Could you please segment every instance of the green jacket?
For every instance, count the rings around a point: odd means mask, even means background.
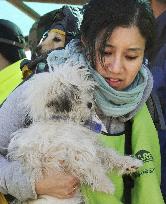
[[[14,90],[16,86],[20,84],[22,80],[22,73],[20,69],[20,64],[21,60],[19,61],[18,61],[13,64],[12,64],[0,71],[0,104],[5,100],[10,93]]]
[[[144,106],[135,116],[132,121],[132,154],[143,161],[144,164],[133,177],[134,179],[134,187],[132,190],[132,204],[164,204],[160,189],[160,153],[158,137],[156,131],[149,113],[145,104]],[[123,181],[121,176],[119,176],[114,172],[110,172],[108,176],[110,177],[114,184],[116,189],[114,195],[111,195],[100,192],[93,192],[90,188],[86,186],[82,187],[82,192],[85,196],[86,204],[123,204]],[[122,154],[124,154],[124,146],[125,138],[124,134],[119,136],[106,136],[102,135],[101,137],[102,141],[107,147],[111,147],[115,149]]]

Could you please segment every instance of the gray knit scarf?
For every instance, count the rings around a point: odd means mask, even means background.
[[[135,110],[138,105],[143,97],[144,91],[147,86],[149,74],[145,65],[142,65],[142,66],[136,77],[134,81],[129,87],[122,91],[118,91],[114,89],[110,86],[109,85],[101,75],[92,68],[90,68],[90,71],[93,77],[98,84],[98,86],[95,92],[95,97],[97,106],[99,107],[106,116],[116,117],[123,116]]]

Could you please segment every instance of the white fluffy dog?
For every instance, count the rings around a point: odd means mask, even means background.
[[[25,92],[25,99],[24,104],[27,105],[29,112],[29,116],[32,120],[32,124],[27,128],[20,129],[12,135],[12,139],[8,148],[8,158],[11,160],[20,160],[26,171],[30,172],[32,185],[43,176],[42,172],[54,167],[56,171],[68,172],[78,178],[82,184],[87,184],[91,186],[93,190],[100,191],[107,193],[114,193],[114,187],[110,179],[106,177],[106,172],[115,168],[121,173],[131,173],[136,171],[136,169],[142,165],[141,161],[129,156],[122,156],[110,148],[106,148],[99,142],[100,135],[94,132],[83,125],[86,120],[91,120],[94,114],[94,107],[93,92],[95,85],[94,81],[88,77],[88,71],[84,68],[77,68],[80,66],[67,63],[58,67],[58,69],[50,73],[42,73],[34,76],[32,80],[29,81],[29,88]],[[77,192],[73,198],[67,199],[60,199],[47,196],[39,196],[38,200],[23,202],[29,204],[80,204],[83,200],[80,192]]]

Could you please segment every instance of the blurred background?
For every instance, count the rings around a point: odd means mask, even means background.
[[[9,20],[13,22],[18,25],[21,30],[26,38],[28,37],[29,31],[33,23],[42,15],[49,12],[50,11],[60,8],[64,5],[66,4],[74,6],[78,6],[80,7],[88,1],[86,0],[0,0],[0,19],[4,19]],[[27,53],[28,57],[29,59],[30,57],[30,52],[27,47],[26,55]]]

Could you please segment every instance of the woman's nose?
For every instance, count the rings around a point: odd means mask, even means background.
[[[123,63],[122,65],[122,60],[118,57],[113,59],[112,59],[110,63],[109,62],[107,66],[109,71],[116,74],[120,73],[122,71]]]

